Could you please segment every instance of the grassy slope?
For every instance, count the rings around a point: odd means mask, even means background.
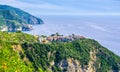
[[[12,47],[12,44],[7,42],[4,42],[0,41],[0,47],[1,45],[0,50],[0,72],[27,72],[31,71],[32,72],[32,68],[30,68],[30,66],[25,65],[25,64],[21,59],[18,52],[14,51]]]
[[[34,70],[33,66],[32,65],[29,61],[28,59],[26,63],[22,58],[21,60],[21,56],[20,54],[25,52],[22,50],[17,49],[19,46],[21,43],[27,42],[31,43],[33,42],[37,42],[36,38],[33,36],[27,34],[19,33],[21,32],[15,33],[1,32],[0,33],[0,72],[33,72]],[[12,47],[14,46],[18,46],[18,47],[14,48],[16,47]]]

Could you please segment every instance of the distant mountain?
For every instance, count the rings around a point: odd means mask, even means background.
[[[28,13],[23,11],[23,10],[9,6],[5,5],[0,5],[0,29],[3,31],[11,31],[24,30],[28,30],[32,29],[32,26],[31,25],[39,24],[43,24],[43,21],[41,19],[31,15],[31,14]]]
[[[101,45],[96,41],[92,39],[83,38],[74,40],[72,41],[64,42],[58,41],[48,42],[50,41],[43,43],[39,42],[39,38],[38,36],[34,36],[27,34],[26,34],[19,32],[14,33],[4,32],[0,32],[0,72],[119,72],[120,70],[120,57],[116,55],[112,52],[110,51],[106,48]],[[55,36],[54,38],[56,38]],[[44,37],[43,39],[45,39]]]

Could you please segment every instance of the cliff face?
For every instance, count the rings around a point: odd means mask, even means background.
[[[112,52],[110,51],[106,48],[102,46],[96,41],[92,39],[90,39],[82,38],[71,41],[65,42],[56,42],[40,43],[38,39],[39,39],[38,36],[34,36],[27,34],[22,33],[20,32],[14,33],[4,32],[0,32],[0,72],[4,72],[6,71],[11,72],[9,71],[16,72],[14,71],[27,72],[36,72],[34,71],[43,72],[83,72],[119,72],[120,70],[120,57],[116,55]]]
[[[8,31],[16,31],[17,29],[21,30],[19,29],[23,30],[21,29],[26,26],[23,25],[27,24],[26,25],[32,24],[30,25],[39,24],[43,24],[43,21],[41,19],[31,15],[28,13],[21,10],[20,9],[5,5],[0,5],[0,22],[1,30],[3,30],[5,26],[6,27],[8,28]],[[30,29],[29,26],[28,28]]]
[[[77,60],[72,59],[74,58],[70,58],[66,60],[62,60],[59,65],[59,67],[63,70],[61,71],[65,71],[65,70],[69,72],[83,72],[83,68],[81,66],[79,61]]]
[[[84,67],[82,67],[80,61],[76,60],[72,58],[69,58],[65,60],[66,59],[62,60],[59,64],[60,69],[61,68],[63,72],[66,70],[68,72],[96,72],[95,66],[94,65],[96,61],[96,57],[97,59],[96,54],[95,52],[90,52],[90,59],[88,63],[89,64]]]

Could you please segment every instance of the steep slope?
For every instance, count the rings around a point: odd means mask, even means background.
[[[26,34],[20,33],[22,32],[12,33],[4,32],[0,32],[0,72],[34,72],[35,69],[34,68],[32,64],[33,63],[29,61],[28,58],[24,57],[24,59],[20,59],[22,58],[22,55],[26,56],[24,53],[23,48],[22,50],[21,44],[26,42],[29,43],[27,42],[31,43],[34,42],[32,43],[36,42],[35,43],[39,41],[36,39],[36,37]]]
[[[28,71],[32,72],[33,69],[31,64],[30,63],[27,65],[23,62],[25,61],[22,61],[17,51],[13,50],[12,46],[13,44],[6,42],[4,42],[0,41],[0,72],[30,72]]]
[[[36,24],[42,24],[43,22],[41,19],[31,15],[28,13],[21,10],[20,9],[5,5],[0,5],[0,23],[1,29],[10,31],[25,30],[29,30],[30,29],[30,25],[29,24],[33,25]]]
[[[12,69],[13,71],[17,71],[19,69],[19,65],[21,67],[20,71],[23,72],[34,72],[32,71],[47,72],[86,72],[119,72],[120,70],[120,57],[116,55],[112,52],[110,51],[106,48],[100,45],[97,41],[90,39],[83,38],[68,42],[51,42],[46,44],[38,42],[38,38],[39,37],[26,34],[19,32],[16,33],[0,32],[0,59],[0,72],[3,71],[8,71],[8,72]],[[26,67],[27,65],[27,69]],[[14,62],[15,61],[17,62]],[[13,67],[10,67],[11,66]]]

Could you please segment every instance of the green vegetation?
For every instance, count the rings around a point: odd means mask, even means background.
[[[96,70],[99,72],[105,72],[111,70],[119,71],[120,67],[119,62],[120,64],[120,57],[117,56],[105,48],[103,47],[97,42],[93,40],[89,39],[83,39],[79,40],[76,40],[72,42],[66,42],[68,43],[61,42],[57,42],[59,43],[54,42],[50,44],[42,44],[38,43],[32,44],[23,44],[23,48],[25,51],[25,53],[32,63],[33,62],[35,63],[33,64],[36,69],[40,68],[39,67],[43,68],[43,70],[47,70],[49,68],[50,64],[50,62],[54,61],[55,63],[55,64],[52,68],[54,72],[58,71],[60,70],[58,66],[58,64],[59,64],[61,60],[69,58],[74,58],[76,60],[80,61],[81,65],[84,68],[87,64],[88,66],[88,64],[90,60],[90,52],[89,54],[90,50],[92,53],[94,50],[98,53],[96,53],[97,57],[97,59],[95,63],[96,67]],[[48,54],[51,53],[50,57],[48,57]],[[98,64],[100,64],[100,66],[98,69]],[[29,48],[32,47],[31,49]]]
[[[72,59],[77,60],[80,62],[81,68],[85,69],[89,64],[90,61],[92,61],[90,52],[94,53],[94,58],[95,56],[93,63],[93,67],[95,67],[95,71],[98,72],[104,72],[113,71],[117,72],[120,71],[120,57],[116,55],[107,49],[100,45],[97,41],[90,39],[83,38],[69,42],[52,42],[48,44],[40,43],[39,42],[37,37],[27,34],[25,34],[19,31],[20,32],[12,33],[4,32],[0,32],[0,72],[16,72],[14,71],[23,72],[37,72],[35,71],[44,72],[58,72],[67,71],[67,68],[63,70],[61,69],[59,65],[62,60],[66,60],[69,58],[74,58]],[[54,64],[53,65],[50,63],[54,62]]]
[[[32,65],[26,65],[21,59],[19,55],[16,51],[13,50],[12,46],[13,44],[6,42],[4,42],[0,41],[0,72],[27,72],[31,71],[32,72],[33,68],[32,69]]]
[[[20,49],[21,47],[19,46],[20,44],[25,42],[25,41],[33,43],[31,42],[37,42],[36,38],[33,36],[26,34],[20,33],[22,32],[12,33],[4,32],[0,32],[0,72],[30,72],[28,71],[32,72],[34,68],[33,67],[31,63],[29,61],[25,63],[24,60],[21,59],[20,54],[23,53],[22,49]]]
[[[0,32],[0,39],[5,42],[17,43],[21,43],[20,44],[25,42],[32,43],[38,42],[38,40],[36,39],[39,39],[34,36],[27,34],[21,33],[23,32],[17,31],[19,32],[12,32],[14,33],[8,32]]]

